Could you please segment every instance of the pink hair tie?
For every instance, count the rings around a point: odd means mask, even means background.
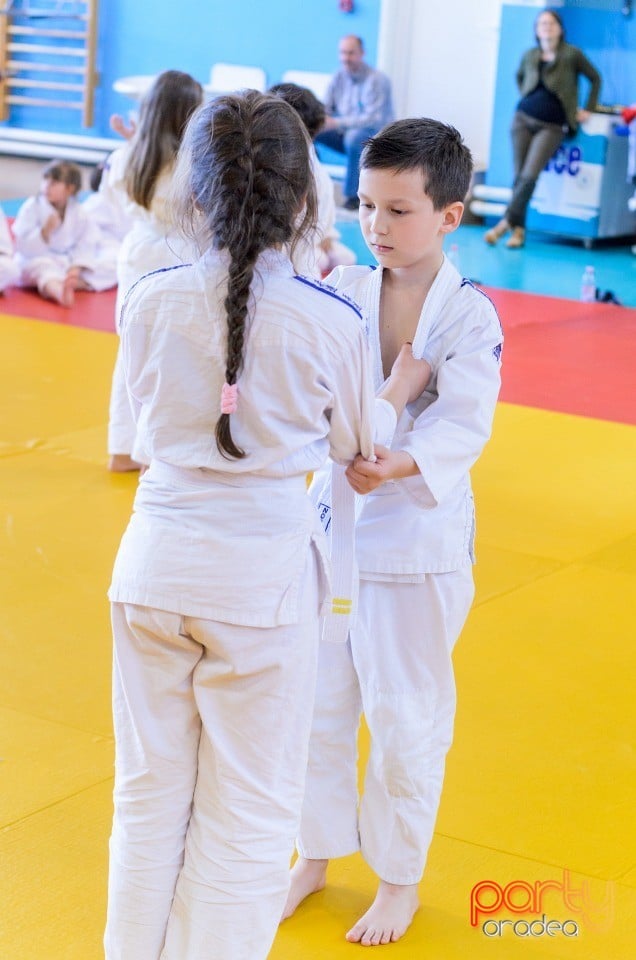
[[[231,414],[235,413],[237,408],[238,388],[237,384],[230,385],[227,382],[223,384],[221,392],[221,414]]]

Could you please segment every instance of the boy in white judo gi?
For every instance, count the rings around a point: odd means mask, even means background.
[[[328,859],[360,851],[379,879],[377,896],[369,909],[348,932],[347,940],[373,946],[398,940],[407,930],[418,907],[418,890],[433,832],[442,786],[445,758],[451,741],[456,701],[451,654],[473,600],[474,514],[469,471],[488,440],[500,385],[501,326],[490,300],[459,274],[443,253],[443,241],[459,225],[472,170],[471,155],[454,128],[427,118],[391,123],[369,141],[362,156],[359,193],[361,229],[380,267],[339,267],[327,280],[362,306],[370,322],[376,389],[381,387],[404,340],[413,342],[413,356],[427,359],[433,371],[424,393],[400,416],[391,448],[376,447],[377,463],[356,460],[346,474],[356,493],[365,495],[358,515],[355,548],[360,580],[357,617],[345,644],[323,642],[303,814],[289,898],[283,917],[290,916],[305,897],[325,887]],[[372,740],[363,796],[357,803],[356,738],[361,711],[365,716]]]
[[[67,161],[54,160],[43,170],[39,194],[26,200],[18,212],[13,228],[16,244],[17,260],[21,271],[20,284],[26,287],[36,287],[41,295],[66,307],[72,307],[76,290],[104,290],[115,286],[116,276],[113,267],[103,266],[99,260],[99,233],[78,198],[81,187],[81,171],[76,165]]]
[[[6,287],[15,283],[19,276],[19,269],[14,257],[12,238],[4,211],[0,207],[0,293],[2,293]]]

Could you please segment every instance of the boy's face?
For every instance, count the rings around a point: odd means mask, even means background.
[[[435,210],[431,198],[425,193],[422,173],[418,168],[400,172],[390,169],[362,168],[360,175],[359,187],[360,207],[359,212],[361,229],[368,247],[381,265],[390,269],[427,267],[437,270],[440,264],[444,236],[458,226],[463,210],[463,203],[454,203],[440,210]]]
[[[55,208],[59,210],[63,210],[68,202],[69,198],[75,194],[75,190],[74,186],[67,184],[62,181],[55,180],[49,177],[45,177],[42,181],[41,188],[41,193],[50,204]]]

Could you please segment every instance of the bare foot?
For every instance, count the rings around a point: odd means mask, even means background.
[[[115,454],[110,456],[108,466],[109,472],[129,472],[141,470],[141,464],[133,460],[129,454]]]
[[[60,302],[63,306],[69,308],[73,306],[75,297],[75,291],[78,285],[78,281],[75,275],[70,274],[65,277],[62,290],[62,296]]]
[[[324,889],[326,882],[326,873],[329,860],[310,860],[299,856],[292,868],[290,874],[290,888],[286,904],[281,917],[281,922],[291,916],[303,900],[312,894]]]
[[[385,944],[399,940],[407,931],[419,906],[418,888],[416,884],[410,885],[401,885],[391,884],[381,880],[375,900],[369,909],[347,933],[345,938],[350,942],[356,942],[368,946]]]
[[[60,280],[51,280],[44,284],[40,291],[42,296],[55,302],[63,306],[67,305],[64,300],[65,293],[64,290],[64,283]]]

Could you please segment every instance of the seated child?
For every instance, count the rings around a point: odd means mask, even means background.
[[[356,254],[339,240],[340,234],[335,227],[336,209],[333,183],[326,169],[319,159],[314,148],[311,152],[312,168],[316,185],[318,205],[318,215],[313,245],[305,242],[294,256],[294,264],[298,273],[318,277],[324,276],[339,265],[353,265],[356,261]],[[309,89],[290,83],[280,83],[270,88],[270,93],[288,102],[299,114],[312,141],[323,126],[326,114],[324,106]]]
[[[6,287],[16,283],[19,276],[19,269],[14,257],[13,244],[8,224],[3,210],[0,207],[0,293],[2,293]]]
[[[115,286],[116,276],[113,268],[99,263],[99,233],[77,196],[81,188],[81,172],[78,166],[67,161],[54,160],[43,171],[39,195],[26,200],[18,212],[13,228],[16,244],[17,259],[20,270],[20,285],[27,287],[36,287],[41,295],[66,307],[72,307],[76,290],[104,290]]]

